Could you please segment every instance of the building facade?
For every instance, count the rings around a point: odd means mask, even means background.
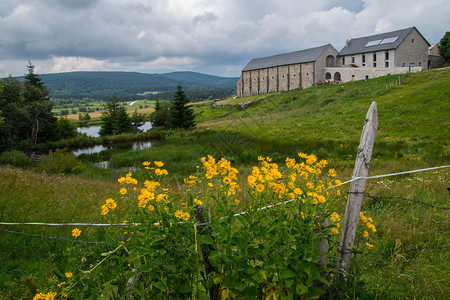
[[[428,68],[430,63],[428,53],[430,45],[414,26],[406,29],[348,40],[345,45],[339,53],[330,44],[319,47],[278,55],[253,59],[245,66],[237,83],[237,93],[240,97],[271,92],[275,92],[306,88],[326,80],[343,82],[373,78],[393,74],[399,74],[411,72],[417,72]]]
[[[336,57],[338,53],[334,47],[329,44],[322,46],[289,53],[260,58],[253,59],[245,66],[237,83],[237,93],[238,97],[243,97],[258,94],[294,90],[306,88],[314,85],[316,81],[324,76],[324,71],[327,66],[331,67],[335,65]]]

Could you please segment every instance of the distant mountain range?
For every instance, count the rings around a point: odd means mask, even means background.
[[[222,77],[193,72],[177,72],[158,74],[150,74],[134,72],[106,72],[90,71],[88,72],[75,72],[44,74],[38,74],[51,93],[51,96],[57,98],[59,97],[64,98],[72,96],[78,97],[85,96],[95,98],[106,95],[136,95],[154,92],[168,92],[175,91],[179,83],[185,91],[200,91],[229,90],[236,89],[237,77]],[[24,76],[18,78],[23,80]]]

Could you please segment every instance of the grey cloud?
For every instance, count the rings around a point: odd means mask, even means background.
[[[194,25],[195,24],[200,23],[205,23],[217,20],[219,18],[212,12],[205,12],[202,14],[196,15],[193,20]]]

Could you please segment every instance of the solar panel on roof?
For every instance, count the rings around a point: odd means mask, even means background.
[[[383,41],[381,40],[372,40],[374,41],[370,41],[365,45],[366,47],[378,45]]]
[[[397,40],[398,36],[394,37],[388,38],[382,40],[380,44],[384,44],[391,43],[395,42]]]

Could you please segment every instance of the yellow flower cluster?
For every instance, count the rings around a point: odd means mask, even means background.
[[[111,198],[109,198],[105,200],[105,204],[102,205],[101,211],[101,215],[105,215],[110,211],[108,210],[113,210],[115,209],[117,205],[115,201]]]
[[[277,163],[271,163],[272,159],[269,157],[264,158],[260,156],[258,159],[260,162],[260,168],[255,166],[252,170],[252,175],[249,175],[247,179],[248,183],[251,187],[256,189],[256,191],[260,193],[265,190],[265,185],[281,198],[287,193],[288,189],[284,183],[280,180],[283,176],[278,167]],[[301,190],[297,190],[298,194],[302,194]],[[292,199],[295,195],[292,193]],[[293,188],[291,192],[294,190]]]
[[[57,294],[56,292],[50,292],[48,293],[40,293],[36,294],[33,298],[33,300],[41,300],[39,299],[47,300],[51,300],[55,299],[55,298]]]
[[[360,217],[363,223],[365,223],[368,228],[374,232],[376,232],[376,227],[375,227],[373,219],[370,217],[365,216],[363,212],[360,212]],[[369,237],[369,233],[366,229],[363,234],[364,237],[367,238]],[[374,245],[367,242],[366,243],[367,247],[372,248],[374,247]]]
[[[226,188],[225,194],[228,196],[236,194],[236,190],[241,189],[237,183],[237,174],[240,172],[235,168],[231,167],[231,162],[223,158],[216,162],[215,158],[210,155],[207,157],[202,157],[201,161],[205,169],[205,176],[208,180],[213,179],[214,176],[221,176],[221,183],[223,188]],[[207,185],[214,186],[210,181]]]
[[[186,221],[190,218],[190,214],[187,212],[185,212],[181,210],[177,210],[175,213],[175,217],[179,219],[181,219],[185,221]]]
[[[138,182],[137,180],[131,177],[132,175],[132,173],[130,172],[128,173],[127,173],[125,177],[120,177],[118,180],[118,182],[122,184],[123,183],[132,184],[136,185]]]
[[[146,207],[148,202],[156,199],[156,202],[160,202],[162,201],[165,203],[169,203],[168,199],[167,194],[163,193],[156,195],[157,190],[160,186],[160,182],[146,180],[144,183],[145,187],[140,190],[140,194],[138,196],[138,206],[142,208]],[[154,206],[150,205],[148,207],[149,210],[154,210]]]
[[[146,161],[142,163],[145,169],[152,170],[154,170],[155,174],[159,176],[162,175],[168,175],[168,173],[166,169],[159,169],[162,168],[164,165],[164,163],[160,161],[154,161],[154,164],[156,167],[157,168],[151,167],[150,168],[151,162]]]
[[[197,183],[200,183],[201,182],[196,176],[190,175],[189,178],[185,178],[184,181],[187,184],[191,186],[193,186]]]

